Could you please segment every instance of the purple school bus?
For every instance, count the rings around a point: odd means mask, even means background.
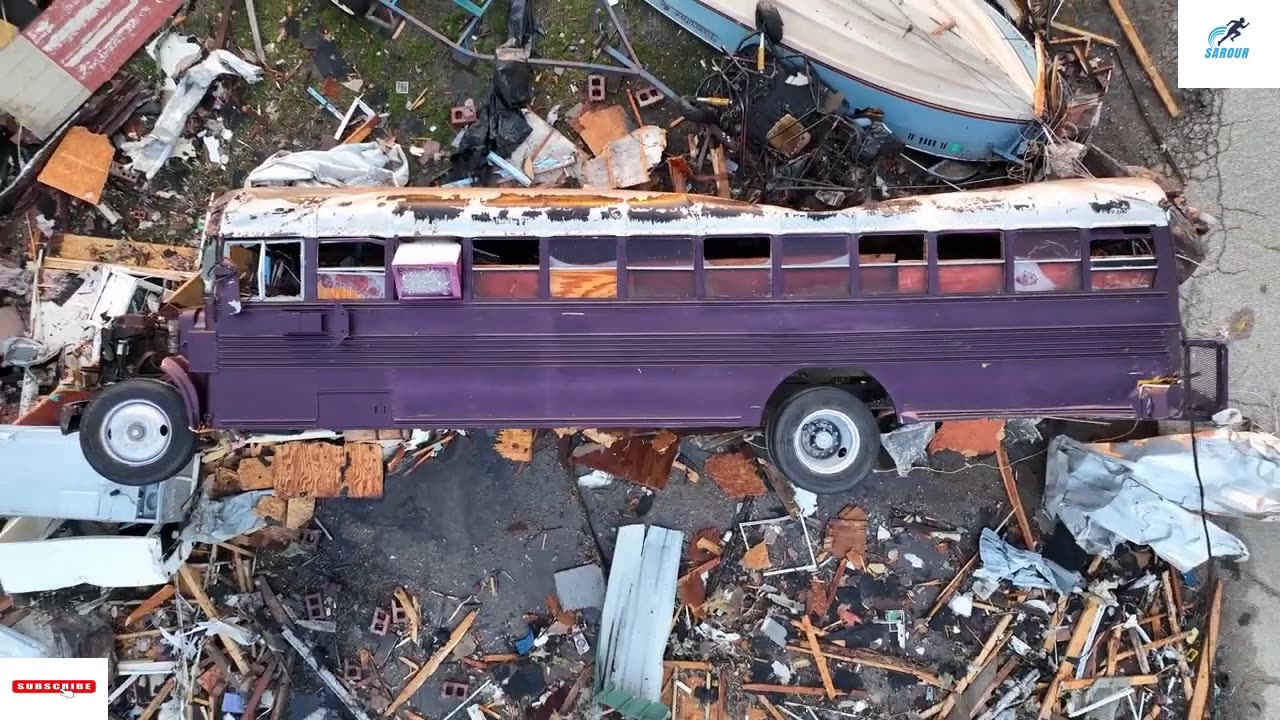
[[[246,430],[447,427],[764,427],[772,460],[798,485],[821,493],[847,490],[870,473],[879,451],[879,432],[896,424],[991,416],[1188,417],[1214,412],[1225,396],[1225,348],[1185,338],[1180,325],[1176,273],[1164,194],[1148,180],[1049,181],[1010,188],[900,199],[837,212],[808,213],[708,197],[640,192],[421,188],[240,190],[216,200],[206,222],[203,305],[178,317],[162,378],[135,378],[107,387],[82,414],[81,442],[93,467],[118,483],[141,484],[168,478],[191,456],[198,427]]]

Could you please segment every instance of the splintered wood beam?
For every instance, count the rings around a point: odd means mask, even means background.
[[[998,655],[1000,649],[1008,639],[1007,632],[1014,619],[1014,614],[1008,614],[1003,617],[989,636],[977,657],[969,663],[967,674],[952,689],[951,694],[944,700],[928,709],[921,715],[922,719],[936,716],[942,718],[948,717],[966,690]]]
[[[1149,78],[1155,90],[1160,97],[1171,117],[1176,118],[1180,115],[1180,109],[1172,94],[1164,82],[1163,78],[1143,44],[1126,11],[1121,0],[1109,0],[1112,9],[1135,54]]]
[[[1019,494],[1015,474],[1006,449],[1003,442],[1003,430],[996,449],[997,462],[1004,487],[1011,504],[1024,545],[1029,550],[1035,550],[1036,542],[1029,519],[1026,513]]]
[[[1200,720],[1205,717],[1210,687],[1212,683],[1212,671],[1220,627],[1220,620],[1224,588],[1221,580],[1216,580],[1208,617],[1208,628],[1201,652],[1194,691],[1189,706],[1187,720]]]
[[[824,688],[829,699],[834,699],[837,695],[826,659],[820,648],[819,641],[807,613],[801,619],[801,628],[806,636],[809,647],[814,657]]]
[[[1084,608],[1076,622],[1073,633],[1055,676],[1049,684],[1037,716],[1038,720],[1048,720],[1052,716],[1057,705],[1062,689],[1062,684],[1069,679],[1075,669],[1075,665],[1082,653],[1092,631],[1095,620],[1102,609],[1100,601],[1093,597],[1089,597]]]
[[[822,655],[828,659],[841,661],[913,676],[926,684],[943,689],[946,685],[938,675],[916,666],[906,660],[862,649],[845,649],[841,651],[831,647],[823,648]],[[815,654],[810,648],[794,644],[787,649],[811,655]]]
[[[1111,47],[1118,47],[1118,42],[1111,38],[1087,30],[1059,22],[1055,21],[1050,24],[1054,29],[1061,30]]]
[[[394,715],[397,709],[411,698],[445,661],[470,630],[477,616],[477,610],[471,610],[453,630],[445,643],[438,649],[409,681],[404,688],[384,712],[385,718]]]
[[[141,604],[128,614],[124,622],[124,627],[128,627],[156,609],[173,597],[176,591],[175,587],[170,584],[161,587]]]
[[[195,578],[189,566],[183,562],[178,569],[179,575],[186,587],[192,594],[197,604],[212,622],[220,619],[215,607],[203,588],[201,583]],[[219,634],[219,639],[226,649],[228,654],[239,672],[246,675],[250,674],[251,667],[244,657],[237,642],[226,636]]]

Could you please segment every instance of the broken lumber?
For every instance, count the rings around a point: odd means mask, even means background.
[[[1095,597],[1090,596],[1076,623],[1065,653],[1059,665],[1058,671],[1050,683],[1042,702],[1038,715],[1038,720],[1048,720],[1052,716],[1057,705],[1062,689],[1062,683],[1070,678],[1094,628],[1095,620],[1102,609],[1102,603]]]
[[[1056,21],[1051,22],[1051,28],[1074,34],[1079,37],[1084,38],[1112,47],[1118,47],[1118,42],[1111,38],[1080,28]]]
[[[1160,97],[1171,117],[1176,118],[1180,116],[1180,109],[1136,31],[1123,5],[1122,0],[1109,0],[1112,9],[1137,58],[1151,81],[1155,90]]]
[[[1035,550],[1036,543],[1029,519],[1026,513],[1017,487],[1016,476],[1003,441],[1004,433],[1003,428],[999,434],[996,452],[997,463],[1004,487],[1011,504],[1024,545],[1029,550]]]
[[[164,585],[145,600],[127,616],[124,622],[124,627],[128,627],[156,609],[173,597],[176,591],[173,585]]]
[[[761,683],[748,683],[741,686],[744,691],[756,694],[770,693],[791,694],[813,696],[826,696],[826,688],[818,687],[797,686]]]
[[[1124,676],[1102,676],[1074,679],[1066,679],[1060,683],[1060,690],[1065,691],[1083,690],[1103,681],[1107,683],[1110,690],[1119,690],[1129,687],[1135,687],[1155,685],[1159,682],[1159,676],[1152,674]]]
[[[952,688],[951,693],[946,699],[930,708],[920,715],[922,719],[935,716],[947,718],[963,694],[984,670],[989,663],[994,660],[1007,638],[1006,634],[1015,617],[1013,614],[1006,614],[993,630],[977,657],[969,665],[965,676]]]
[[[195,578],[190,568],[186,563],[181,563],[178,569],[179,575],[192,595],[196,603],[212,622],[221,619],[199,580]],[[250,674],[251,670],[250,666],[244,657],[238,644],[232,639],[224,635],[218,634],[220,641],[226,648],[228,654],[239,672],[246,675]]]
[[[1220,578],[1215,583],[1208,616],[1208,628],[1200,656],[1197,671],[1194,692],[1189,703],[1187,720],[1200,720],[1205,717],[1212,677],[1212,669],[1219,635],[1224,586]]]
[[[761,695],[757,698],[761,703],[762,705],[769,714],[773,720],[785,720],[785,719],[773,703],[765,695]]]
[[[801,628],[805,635],[810,649],[812,653],[824,687],[829,699],[834,699],[837,695],[826,659],[820,647],[815,631],[807,613],[801,618]]]
[[[452,631],[446,642],[438,649],[409,681],[405,687],[383,713],[385,718],[394,715],[396,710],[411,698],[434,673],[466,635],[475,621],[478,611],[472,609]]]
[[[822,655],[826,658],[913,676],[925,683],[938,688],[944,688],[945,684],[939,676],[934,673],[913,664],[903,659],[860,648],[840,649],[828,646],[822,649]],[[799,645],[789,645],[788,649],[811,655],[815,654],[812,649]]]
[[[978,553],[974,553],[969,559],[957,572],[940,593],[925,619],[926,623],[931,622],[940,610],[946,606],[951,598],[976,567],[979,557]]]
[[[711,152],[711,157],[717,196],[728,199],[731,195],[731,190],[727,167],[727,160],[725,150],[722,146],[717,145]]]
[[[139,718],[139,720],[149,720],[155,716],[164,702],[172,692],[176,684],[176,677],[170,676],[156,693]]]

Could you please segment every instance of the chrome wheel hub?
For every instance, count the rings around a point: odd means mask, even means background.
[[[165,454],[172,439],[171,427],[167,415],[155,404],[146,400],[132,400],[120,404],[109,411],[99,431],[101,444],[114,461],[131,466],[143,466],[155,461]]]
[[[796,456],[809,471],[819,474],[836,474],[847,470],[856,458],[860,442],[853,420],[843,412],[832,410],[818,410],[805,417],[801,422],[793,440]]]

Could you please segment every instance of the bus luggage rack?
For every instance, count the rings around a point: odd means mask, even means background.
[[[1207,340],[1189,340],[1184,343],[1184,381],[1185,385],[1183,418],[1193,420],[1205,420],[1226,406],[1228,377],[1227,348],[1223,343]]]

